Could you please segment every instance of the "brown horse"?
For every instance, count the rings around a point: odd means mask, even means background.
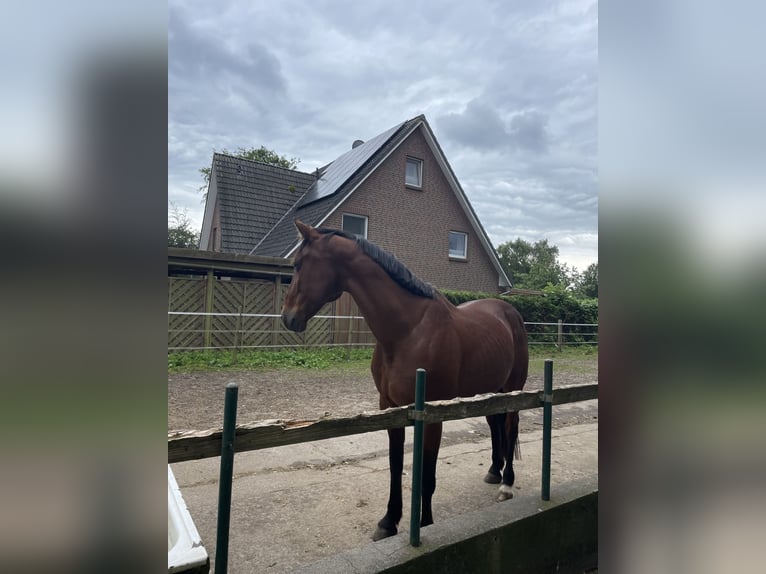
[[[294,260],[294,275],[282,309],[282,321],[289,330],[301,332],[323,305],[336,299],[346,290],[352,295],[377,341],[371,364],[372,375],[379,393],[381,409],[414,403],[415,369],[422,368],[427,371],[426,401],[448,399],[490,392],[508,392],[522,389],[527,377],[528,365],[527,335],[523,321],[517,310],[509,304],[497,299],[471,301],[455,307],[434,288],[418,279],[396,258],[366,240],[338,230],[315,228],[296,220],[296,225],[303,240]],[[518,412],[487,416],[492,439],[492,464],[484,480],[490,483],[501,483],[499,499],[511,498],[514,479],[512,460],[518,436]],[[404,428],[389,429],[390,494],[387,511],[372,538],[378,540],[395,534],[402,515],[402,476],[404,449]],[[422,504],[422,526],[433,524],[431,501],[436,485],[435,474],[442,429],[441,423],[424,425]]]

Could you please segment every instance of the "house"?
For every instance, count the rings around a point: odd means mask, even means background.
[[[511,285],[484,230],[424,116],[420,115],[397,125],[366,141],[356,140],[349,151],[311,174],[220,154],[214,154],[199,248],[210,251],[287,258],[292,257],[300,243],[293,223],[297,218],[311,225],[343,229],[365,237],[398,257],[418,276],[440,288],[490,292],[506,291]]]

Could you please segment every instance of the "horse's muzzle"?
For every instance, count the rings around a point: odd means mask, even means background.
[[[294,311],[283,311],[282,316],[282,321],[285,327],[289,330],[296,332],[303,332],[306,327],[306,321],[299,319]]]

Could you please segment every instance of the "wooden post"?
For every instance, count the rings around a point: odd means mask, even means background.
[[[209,314],[213,312],[214,292],[215,278],[212,270],[207,271],[206,294],[205,313],[209,313],[205,315],[204,324],[204,347],[210,348],[211,346],[212,315]]]
[[[243,313],[248,310],[248,302],[247,295],[248,287],[251,287],[251,292],[255,290],[252,289],[253,285],[249,283],[245,283],[243,290],[242,311]],[[240,345],[244,346],[248,346],[248,344],[252,344],[251,342],[252,336],[248,337],[249,330],[245,327],[243,318],[242,327],[243,332],[240,341]],[[252,331],[252,319],[249,323],[250,327],[250,331]]]
[[[168,304],[167,311],[170,312],[175,310],[172,307],[173,298],[175,294],[175,288],[176,282],[173,277],[169,277],[168,296]],[[167,322],[168,344],[169,347],[174,346],[171,337],[171,316],[168,312],[167,318]]]
[[[349,314],[347,331],[347,335],[346,339],[347,343],[347,349],[346,353],[348,361],[351,357],[352,344],[353,320]]]
[[[243,309],[240,305],[238,317],[236,319],[236,330],[234,336],[234,343],[232,353],[232,363],[236,363],[240,344],[241,344],[241,340],[242,316]]]
[[[563,323],[562,319],[558,319],[558,326],[557,337],[558,341],[557,343],[558,351],[561,352],[563,347]]]
[[[273,301],[273,313],[278,315],[281,311],[280,301],[282,284],[281,279],[278,275],[274,280]],[[271,345],[275,347],[278,343],[279,323],[279,319],[277,318],[272,319]]]

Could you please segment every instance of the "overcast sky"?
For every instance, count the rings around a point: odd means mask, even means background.
[[[197,229],[202,219],[199,168],[210,166],[213,149],[265,146],[284,156],[300,158],[299,170],[311,171],[346,152],[354,139],[366,140],[407,119],[424,113],[494,246],[519,237],[531,242],[546,238],[560,249],[560,260],[582,270],[597,259],[597,154],[598,10],[596,1],[552,2],[473,1],[469,2],[344,2],[287,0],[279,3],[174,1],[169,2],[168,45],[168,201],[187,211]]]

